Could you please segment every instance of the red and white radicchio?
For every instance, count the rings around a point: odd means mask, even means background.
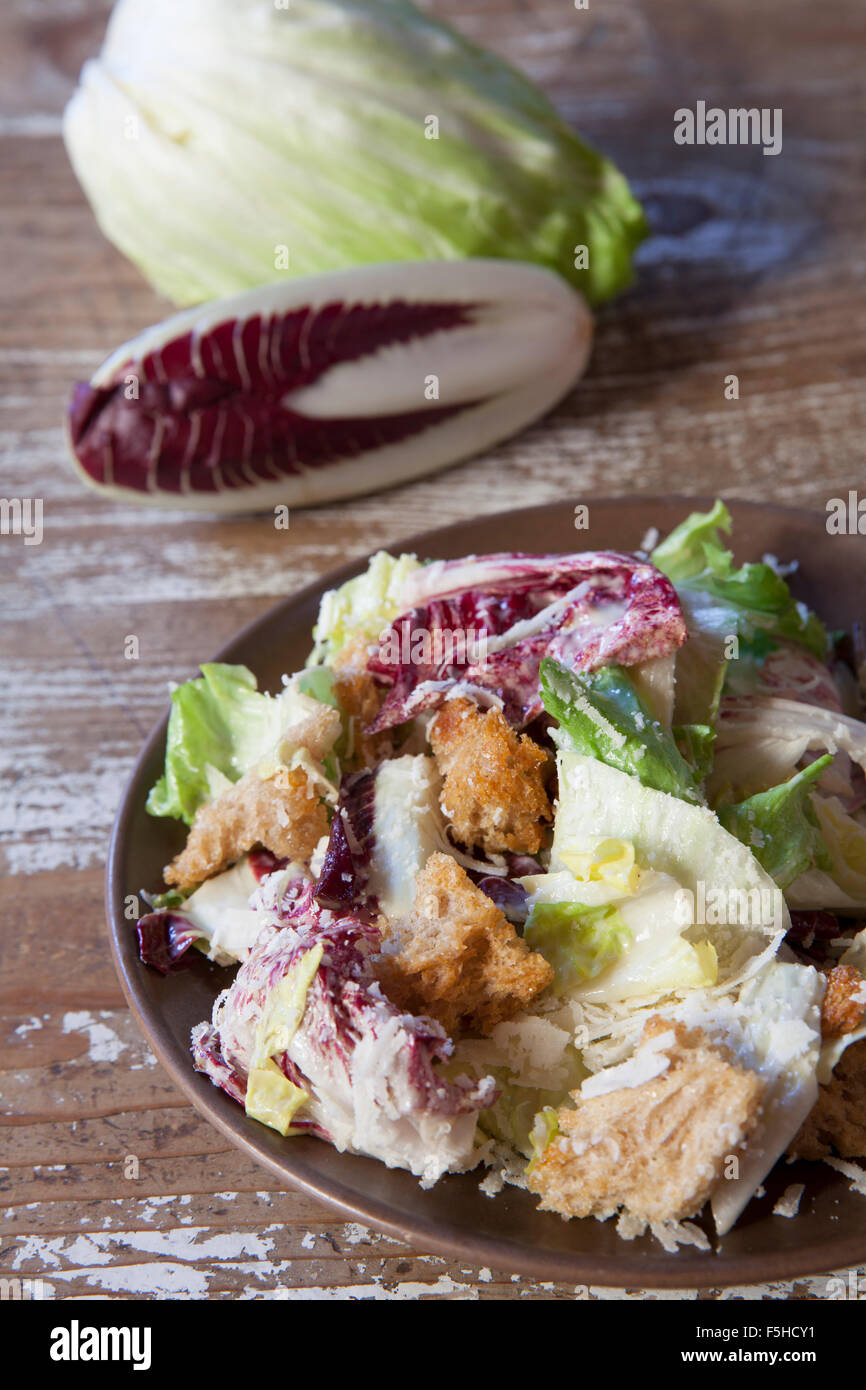
[[[233,512],[316,503],[374,490],[464,459],[513,434],[547,411],[580,376],[589,355],[593,320],[581,296],[549,270],[507,261],[468,260],[375,265],[271,285],[179,313],[120,348],[73,395],[68,417],[68,439],[73,459],[84,480],[102,491],[151,505]]]
[[[477,1113],[494,1102],[497,1092],[493,1077],[444,1079],[434,1065],[449,1058],[454,1048],[439,1024],[430,1019],[401,1013],[382,993],[369,958],[381,943],[377,928],[351,913],[337,915],[316,906],[310,884],[294,891],[280,909],[281,924],[264,929],[231,986],[216,1002],[212,1024],[200,1024],[193,1032],[194,1065],[235,1098],[243,1099],[246,1077],[252,1065],[257,1027],[272,991],[306,952],[321,943],[325,951],[308,990],[302,1019],[286,1050],[273,1059],[290,1082],[305,1089],[310,1097],[293,1117],[292,1125],[332,1142],[338,1149],[368,1154],[392,1166],[407,1168],[427,1182],[472,1164]]]
[[[371,729],[374,733],[402,723],[424,710],[438,707],[459,684],[479,701],[501,701],[506,719],[522,728],[542,712],[538,673],[542,657],[553,657],[571,669],[590,670],[613,663],[629,666],[669,655],[686,640],[687,630],[677,592],[664,574],[649,563],[629,554],[608,551],[538,556],[507,553],[432,564],[410,574],[403,590],[405,610],[382,636],[368,667],[390,689]]]

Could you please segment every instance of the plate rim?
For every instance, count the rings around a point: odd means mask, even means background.
[[[124,785],[109,838],[104,895],[106,925],[113,963],[129,1008],[161,1065],[187,1100],[236,1147],[281,1180],[350,1219],[363,1220],[401,1241],[423,1245],[432,1252],[534,1277],[612,1288],[683,1289],[721,1288],[800,1278],[846,1268],[866,1261],[866,1237],[845,1236],[801,1249],[782,1249],[777,1254],[740,1252],[725,1259],[723,1251],[696,1252],[687,1246],[646,1268],[624,1243],[621,1255],[546,1250],[540,1252],[506,1237],[450,1231],[446,1234],[429,1218],[413,1213],[410,1221],[399,1217],[387,1201],[355,1190],[330,1177],[317,1178],[315,1165],[292,1158],[290,1149],[276,1158],[254,1135],[241,1132],[236,1120],[246,1119],[241,1110],[164,1043],[168,1028],[146,993],[144,968],[131,944],[136,937],[123,913],[122,853],[141,775],[166,734],[169,708],[147,734]],[[221,661],[272,624],[279,610],[307,602],[363,570],[372,552],[365,552],[279,599],[237,631],[209,661]],[[573,500],[568,498],[456,520],[387,542],[390,552],[425,551],[435,538],[467,527],[548,512]],[[655,493],[634,495],[598,494],[579,498],[586,506],[626,503],[650,510],[655,506],[708,509],[716,496]],[[819,510],[719,495],[732,509],[786,515],[801,522],[822,518]],[[736,1273],[725,1272],[724,1264],[735,1263]]]

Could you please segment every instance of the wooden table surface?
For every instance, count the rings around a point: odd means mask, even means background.
[[[58,120],[83,59],[98,48],[108,7],[102,0],[5,0],[0,17],[2,199],[0,203],[2,496],[44,499],[44,543],[1,535],[0,857],[0,1021],[4,1043],[0,1275],[47,1280],[57,1297],[574,1299],[576,1290],[441,1258],[339,1219],[234,1152],[167,1081],[126,1009],[108,954],[102,904],[103,861],[113,813],[138,745],[166,704],[167,682],[184,680],[242,625],[312,576],[421,528],[511,506],[621,492],[710,492],[816,506],[864,481],[864,225],[862,0],[591,0],[587,11],[562,0],[431,0],[434,10],[529,71],[584,134],[620,162],[648,207],[656,233],[641,251],[637,288],[602,313],[593,361],[585,381],[539,426],[480,460],[382,495],[294,514],[287,533],[262,518],[214,519],[111,504],[82,488],[64,458],[60,419],[71,382],[88,376],[107,352],[168,310],[99,234],[63,152]],[[678,147],[673,140],[673,110],[697,102],[783,109],[783,153],[765,158],[758,147]],[[747,1297],[821,1297],[824,1278],[748,1291]],[[739,400],[725,400],[725,376],[739,376]],[[140,659],[125,660],[124,640],[139,637]],[[592,1297],[655,1296],[594,1289]]]

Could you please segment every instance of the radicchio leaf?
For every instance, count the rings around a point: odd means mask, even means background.
[[[286,1051],[273,1058],[288,1079],[311,1096],[292,1119],[293,1128],[305,1129],[342,1147],[357,1147],[359,1129],[367,1136],[364,1151],[396,1161],[391,1145],[408,1145],[405,1166],[435,1176],[447,1166],[451,1131],[457,1129],[456,1121],[494,1103],[497,1091],[492,1077],[446,1080],[433,1065],[450,1057],[454,1047],[436,1021],[403,1013],[385,997],[376,979],[371,955],[382,943],[377,928],[353,913],[336,916],[315,904],[309,884],[285,903],[284,925],[264,930],[215,1011],[213,1028],[201,1025],[193,1033],[194,1065],[237,1099],[237,1077],[244,1077],[252,1066],[258,1025],[271,992],[306,953],[321,943],[324,955],[308,988],[302,1017]],[[436,1116],[453,1122],[440,1127],[439,1143],[445,1156],[430,1153],[430,1123]],[[470,1120],[461,1141],[471,1150],[474,1123]]]
[[[136,926],[140,959],[164,975],[186,967],[191,963],[186,954],[195,941],[201,938],[201,932],[188,918],[172,910],[161,910],[141,916]]]
[[[521,877],[543,873],[544,869],[539,860],[528,854],[506,852],[505,857],[507,872],[485,872],[483,868],[471,868],[466,865],[466,872],[473,883],[490,898],[511,923],[522,927],[528,915],[528,893],[517,880]]]
[[[686,640],[688,630],[672,583],[654,566],[631,555],[614,552],[587,552],[566,556],[496,555],[428,566],[409,575],[405,595],[424,599],[399,617],[384,634],[367,668],[391,688],[369,731],[376,732],[398,725],[424,710],[438,707],[459,681],[477,698],[501,699],[506,718],[516,727],[523,727],[542,713],[538,670],[543,657],[552,656],[571,669],[592,669],[615,662],[627,666],[668,655]],[[479,585],[455,591],[456,584]]]
[[[362,902],[374,843],[375,770],[366,769],[344,776],[341,780],[338,805],[331,823],[329,841],[315,893],[315,898],[319,906],[335,910],[347,909]]]
[[[510,922],[516,925],[523,925],[528,915],[527,901],[528,897],[526,890],[511,878],[496,876],[481,876],[476,879],[478,888],[488,896]]]
[[[591,339],[591,318],[581,299],[560,278],[540,269],[505,261],[370,266],[268,286],[177,314],[116,351],[88,382],[76,385],[68,415],[68,438],[74,462],[87,483],[135,501],[216,511],[261,510],[276,503],[301,505],[370,490],[455,462],[520,429],[558,400],[584,367]],[[518,364],[516,344],[521,333],[527,339]]]
[[[258,882],[273,873],[285,868],[289,862],[287,858],[280,857],[262,847],[252,849],[248,855],[248,862]]]
[[[224,1091],[234,1100],[243,1105],[245,1101],[247,1085],[245,1076],[229,1063],[223,1055],[220,1046],[218,1032],[210,1025],[203,1023],[194,1028],[192,1034],[192,1050],[195,1069],[208,1076],[212,1083]]]
[[[831,912],[820,910],[790,910],[791,926],[785,937],[786,944],[805,962],[819,967],[830,958],[829,943],[844,934],[838,917]]]
[[[136,491],[197,494],[244,490],[410,439],[439,419],[450,418],[460,407],[447,405],[383,415],[325,419],[307,416],[285,404],[287,395],[317,381],[329,368],[389,346],[467,323],[474,305],[418,304],[394,303],[332,304],[270,316],[228,317],[202,333],[192,328],[151,351],[118,364],[108,383],[76,385],[70,410],[70,436],[79,464],[95,483]]]

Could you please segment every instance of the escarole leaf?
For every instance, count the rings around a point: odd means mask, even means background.
[[[311,681],[309,672],[290,680],[277,697],[258,691],[255,675],[245,666],[211,662],[201,666],[202,676],[183,683],[172,692],[167,734],[164,772],[151,789],[145,807],[151,815],[174,817],[190,826],[199,807],[225,791],[256,765],[261,772],[272,764],[274,770],[295,755],[304,753],[307,739],[316,739],[313,762],[330,760],[334,744],[339,742],[340,720],[328,693],[328,683],[322,672]],[[306,722],[324,708],[328,709],[329,721],[315,734]]]
[[[830,866],[819,865],[808,870],[792,884],[789,897],[793,906],[809,908],[825,905],[832,910],[861,915],[866,911],[866,821],[863,810],[849,815],[838,796],[815,796],[812,806],[817,815],[823,839],[832,861]]]
[[[517,71],[404,0],[160,0],[122,0],[114,7],[102,53],[86,64],[64,119],[64,136],[72,163],[106,235],[173,301],[192,304],[296,276],[377,262],[488,256],[543,264],[571,281],[593,303],[607,298],[630,282],[632,253],[647,231],[644,215],[620,172],[572,132],[543,93]]]
[[[672,734],[653,718],[622,666],[610,665],[590,673],[570,671],[552,658],[541,662],[541,689],[544,708],[557,719],[563,732],[558,739],[562,747],[596,758],[609,766],[637,777],[643,785],[700,804],[702,798],[694,773],[679,750]]]
[[[727,606],[718,604],[714,598],[700,591],[679,586],[677,590],[688,633],[687,641],[676,652],[674,722],[680,725],[713,725],[716,720],[737,637],[736,625]]]
[[[667,575],[693,608],[689,626],[739,638],[740,646],[761,657],[780,640],[798,643],[822,658],[827,650],[827,632],[816,615],[794,600],[784,579],[767,563],[748,563],[735,570],[731,551],[724,546],[721,535],[732,531],[730,512],[721,500],[707,513],[693,513],[656,547],[651,556],[653,563]]]
[[[787,781],[737,804],[719,807],[716,812],[722,825],[750,848],[761,865],[783,889],[813,866],[826,870],[833,869],[833,861],[823,837],[817,816],[811,802],[811,789],[824,770],[834,759],[828,754],[818,759]]]
[[[484,1134],[508,1144],[529,1159],[533,1152],[532,1133],[538,1111],[548,1110],[552,1115],[588,1074],[574,1041],[573,1026],[556,1026],[546,1016],[524,1013],[495,1026],[490,1035],[483,1038],[463,1036],[456,1040],[453,1054],[439,1073],[451,1079],[463,1076],[480,1079],[486,1074],[494,1077],[498,1094],[479,1115],[478,1124]]]
[[[672,731],[676,744],[692,771],[696,781],[702,783],[712,770],[716,734],[715,729],[706,724],[683,724],[674,726]]]
[[[165,771],[150,791],[145,808],[152,815],[178,818],[191,826],[197,808],[237,779],[270,751],[280,736],[283,716],[279,699],[258,691],[256,678],[246,666],[210,663],[201,666],[202,676],[186,682],[172,691],[166,746]]]
[[[527,1172],[531,1172],[554,1138],[559,1134],[558,1115],[557,1109],[552,1106],[546,1106],[535,1115],[529,1138],[532,1150],[532,1155]]]
[[[731,979],[743,967],[746,953],[759,955],[776,943],[789,922],[782,893],[748,846],[723,827],[711,810],[641,784],[640,780],[587,755],[560,750],[557,759],[559,795],[550,863],[567,863],[565,856],[614,834],[632,843],[638,865],[660,877],[646,885],[647,895],[655,882],[654,909],[643,897],[643,879],[633,899],[620,898],[616,906],[638,942],[644,923],[651,922],[647,938],[648,947],[671,931],[679,935],[685,928],[677,920],[680,888],[692,896],[692,922],[705,928],[700,934],[716,951],[719,983]],[[726,911],[724,924],[701,904],[701,886],[717,888],[723,896],[746,893],[752,903],[746,916]],[[593,901],[596,884],[582,883],[574,888],[574,898]],[[639,980],[645,993],[648,970],[642,967]],[[635,945],[623,959],[626,964],[637,953]],[[689,939],[694,942],[698,934],[688,928]],[[557,899],[564,900],[566,895],[558,886]]]
[[[531,950],[540,952],[554,968],[554,987],[560,994],[575,985],[596,978],[621,956],[632,941],[632,934],[614,905],[589,906],[576,902],[536,903],[533,907],[523,936]]]
[[[637,997],[657,996],[671,990],[701,988],[717,983],[719,956],[709,937],[689,941],[683,934],[695,916],[680,885],[669,875],[644,867],[625,893],[611,881],[578,880],[566,870],[526,878],[522,881],[530,894],[528,923],[535,937],[535,948],[547,957],[555,969],[554,989],[586,1004],[618,1004]],[[558,834],[553,861],[569,865],[576,859],[567,846],[572,840],[567,823],[562,835]],[[685,811],[693,810],[672,797],[661,799]],[[635,779],[622,778],[641,795],[647,794]],[[618,778],[623,776],[594,762],[593,767]],[[563,815],[567,822],[571,815],[567,807]],[[570,788],[565,785],[564,798],[569,798]]]
[[[322,598],[317,622],[313,633],[314,647],[307,664],[311,666],[332,662],[350,639],[361,639],[368,644],[376,643],[380,636],[401,610],[402,591],[408,575],[421,567],[415,555],[405,554],[395,557],[382,550],[372,556],[365,571],[336,589],[327,591]]]

